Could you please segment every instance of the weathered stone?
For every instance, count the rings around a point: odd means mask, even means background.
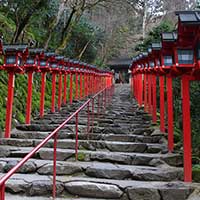
[[[26,147],[33,146],[33,141],[31,140],[17,139],[9,138],[11,139],[1,139],[0,141],[0,145],[8,145],[15,146]]]
[[[103,178],[113,179],[117,179],[121,180],[131,177],[131,172],[129,170],[125,169],[121,169],[114,166],[110,166],[106,165],[105,166],[101,165],[102,166],[96,166],[88,167],[85,172],[86,174],[86,175],[94,177]]]
[[[25,163],[24,164],[22,167],[21,166],[17,172],[24,173],[28,173],[35,172],[36,170],[36,166],[33,162],[29,161]],[[13,160],[11,161],[9,161],[4,167],[4,171],[7,172],[11,169],[18,164],[19,161]]]
[[[57,150],[57,160],[58,160],[62,161],[67,159],[73,156],[74,154],[73,152],[69,151],[61,150]],[[41,149],[39,152],[39,155],[41,159],[48,160],[53,160],[53,150],[51,149],[45,150]]]
[[[127,193],[130,200],[161,200],[161,198],[157,189],[141,188],[134,188],[132,187],[127,189]]]
[[[107,161],[126,164],[131,164],[132,160],[132,157],[127,155],[113,154],[105,153],[101,154],[103,153],[98,153],[94,152],[96,153],[91,153],[90,158],[92,160],[104,161],[108,162]]]
[[[163,149],[167,148],[159,144],[151,144],[150,146],[149,144],[146,152],[149,153],[159,153],[163,151],[165,150]]]
[[[29,195],[34,196],[39,195],[43,196],[48,195],[52,193],[52,181],[33,181],[30,188],[28,192]],[[56,191],[57,195],[61,195],[64,189],[64,187],[61,183],[57,182],[56,185]]]
[[[177,166],[182,166],[183,164],[183,159],[181,155],[175,154],[169,154],[169,156],[163,158],[163,159],[168,165]]]
[[[4,161],[0,161],[0,172],[3,172],[4,170],[4,166],[5,168],[6,162]]]
[[[185,188],[168,188],[164,189],[160,189],[160,195],[162,196],[162,200],[186,200],[190,194],[191,194],[192,190],[188,188],[189,189]]]
[[[159,167],[157,166],[163,165],[167,165],[163,160],[159,159],[152,159],[149,163],[150,166]]]
[[[56,167],[57,175],[70,175],[80,172],[82,172],[82,168],[79,166],[75,164],[69,164],[68,163],[61,165],[62,164],[57,164]],[[41,167],[41,168],[36,171],[40,174],[47,175],[52,175],[53,173],[53,164],[48,164]]]
[[[4,147],[0,147],[0,157],[6,157],[10,154],[10,150],[9,149]]]
[[[78,181],[76,182],[69,182],[65,184],[65,187],[68,192],[74,195],[76,195],[84,197],[108,198],[113,199],[119,199],[122,194],[123,194],[122,192],[117,186],[108,184],[97,183],[91,182]]]
[[[24,181],[25,180],[19,179],[9,179],[6,184],[6,191],[10,192],[11,193],[26,193],[29,188],[30,188],[31,184]]]
[[[188,198],[187,200],[199,200],[200,198],[200,187],[199,189],[195,189],[193,193],[192,191],[192,193]]]
[[[141,153],[145,151],[147,147],[148,146],[144,143],[132,143],[116,142],[106,142],[106,145],[109,150],[115,152],[113,151],[118,152],[139,152]]]

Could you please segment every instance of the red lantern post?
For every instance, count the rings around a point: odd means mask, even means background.
[[[10,137],[10,133],[12,120],[12,112],[13,98],[14,92],[15,78],[15,74],[23,72],[22,59],[23,61],[23,55],[27,55],[28,52],[27,47],[26,45],[4,45],[3,49],[4,55],[4,63],[3,67],[8,73],[8,93],[7,98],[6,113],[5,132],[5,138],[9,138]]]
[[[43,52],[43,49],[29,49],[29,55],[24,65],[25,72],[29,73],[28,74],[28,83],[27,96],[26,113],[26,124],[30,124],[31,118],[32,96],[32,91],[33,77],[33,73],[35,72],[39,72],[39,67],[38,63],[39,57]]]
[[[41,56],[38,63],[40,68],[41,74],[41,86],[40,103],[40,117],[42,118],[44,115],[44,111],[45,95],[46,79],[46,73],[50,71],[48,59],[48,57],[54,55],[54,53],[46,53],[42,55]]]

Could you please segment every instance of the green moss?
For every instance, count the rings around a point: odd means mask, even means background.
[[[200,182],[200,165],[195,165],[192,170],[193,181],[196,182]]]
[[[82,153],[78,153],[78,160],[80,161],[84,161],[86,156],[85,154],[81,152]]]

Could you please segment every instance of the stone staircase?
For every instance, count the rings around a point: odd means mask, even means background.
[[[75,129],[73,120],[60,131],[58,135],[57,164],[57,199],[71,199],[88,200],[97,199],[101,200],[105,199],[136,200],[183,200],[187,199],[194,200],[200,199],[200,185],[196,183],[188,184],[182,181],[183,178],[182,159],[181,155],[167,152],[167,143],[164,134],[151,125],[151,119],[143,110],[138,108],[136,102],[129,97],[129,85],[118,85],[115,90],[115,94],[111,104],[103,115],[95,119],[93,133],[87,133],[87,111],[82,112],[79,117],[79,146],[78,161],[75,161]],[[53,153],[53,140],[50,140],[47,145],[43,148],[31,159],[15,174],[7,181],[6,188],[6,199],[39,200],[51,199],[52,189]],[[83,103],[81,102],[76,102],[71,106],[63,107],[60,113],[48,114],[42,119],[37,119],[33,121],[31,125],[19,125],[12,132],[12,138],[8,139],[0,139],[0,168],[1,176],[18,163],[18,161],[28,153],[77,108]]]

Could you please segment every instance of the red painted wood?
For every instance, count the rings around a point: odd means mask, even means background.
[[[60,110],[62,103],[62,74],[59,74],[59,80],[58,93],[58,110]]]
[[[25,118],[26,124],[30,124],[31,119],[31,115],[32,99],[32,89],[33,77],[33,73],[34,72],[30,71],[28,73],[28,87],[27,96],[26,111],[26,120]]]
[[[64,89],[63,94],[63,104],[66,105],[67,99],[67,74],[64,74],[64,86],[63,91]]]
[[[55,110],[55,102],[56,88],[56,73],[53,73],[52,76],[52,91],[51,106],[51,112],[53,112],[54,114]]]
[[[160,131],[165,132],[165,102],[164,87],[165,83],[164,76],[161,76],[159,77],[160,81]]]
[[[167,82],[167,102],[168,118],[168,149],[171,153],[173,151],[174,147],[174,133],[173,116],[173,92],[172,77],[168,77],[166,78]]]
[[[8,93],[7,98],[6,113],[5,130],[5,138],[10,138],[10,134],[12,123],[12,110],[13,100],[14,90],[15,80],[15,76],[14,72],[9,72],[8,75]]]
[[[153,83],[152,82],[153,92],[153,109],[152,110],[153,114],[152,118],[153,116],[153,122],[156,123],[157,119],[157,104],[156,93],[157,95],[156,88],[157,84],[155,83],[157,82],[156,79],[156,75],[152,75],[152,79]]]
[[[73,98],[73,75],[74,74],[70,73],[70,104],[72,104]]]
[[[191,138],[191,126],[190,107],[190,79],[186,76],[182,76],[182,101],[183,127],[183,139],[184,157],[184,181],[187,182],[192,182],[192,157]]]
[[[46,80],[46,72],[42,72],[41,77],[41,89],[40,104],[40,117],[42,118],[44,115],[44,108],[45,98],[45,94]]]

